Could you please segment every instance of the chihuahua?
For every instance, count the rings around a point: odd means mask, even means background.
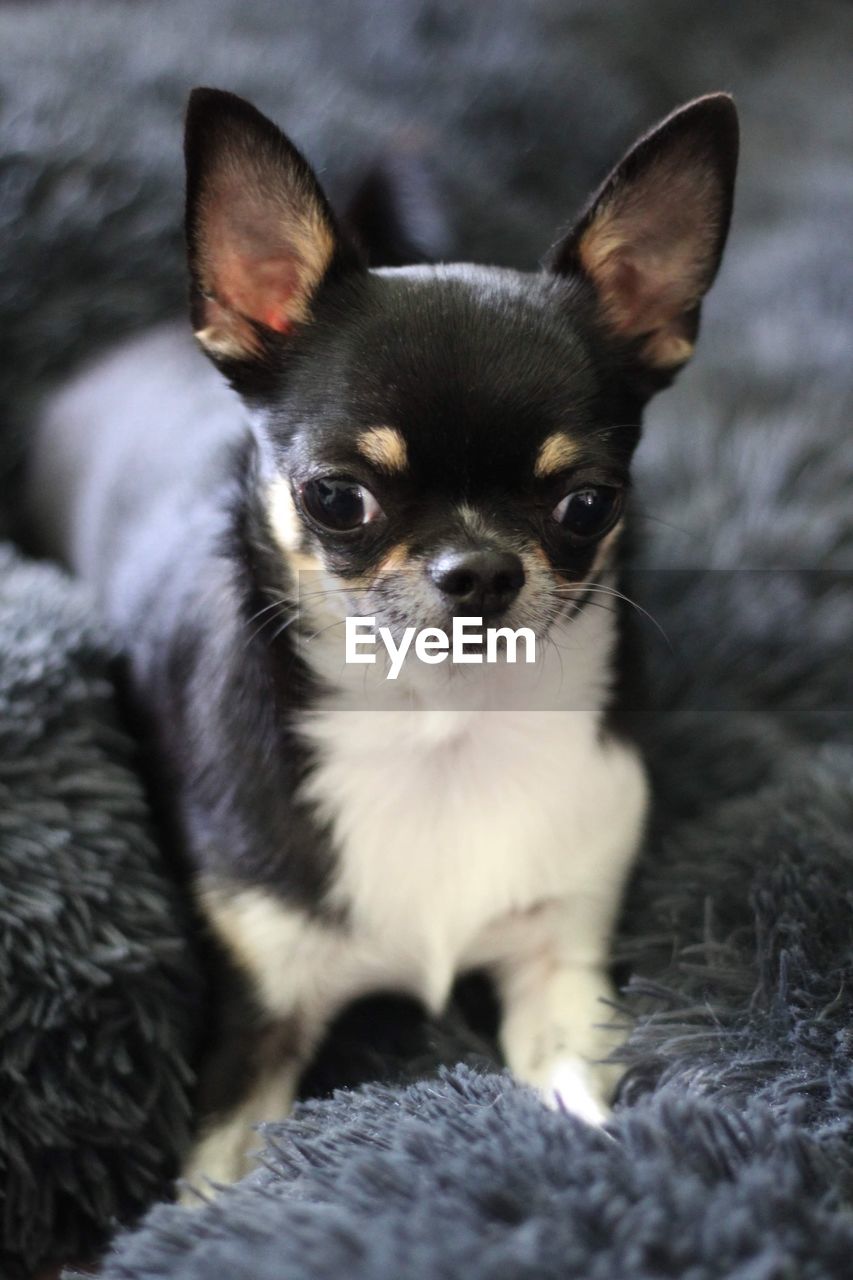
[[[240,1060],[239,1085],[210,1108],[186,1172],[226,1183],[245,1171],[255,1123],[283,1115],[330,1020],[353,998],[383,989],[409,993],[439,1012],[459,975],[478,969],[491,975],[501,1006],[500,1045],[511,1072],[590,1121],[601,1120],[610,1096],[607,947],[626,876],[642,836],[648,795],[642,761],[622,710],[627,672],[620,576],[631,468],[644,405],[692,356],[702,300],[717,272],[730,220],[738,142],[737,115],[728,95],[708,95],[677,110],[632,147],[534,274],[465,264],[369,268],[302,155],[268,119],[229,92],[194,90],[186,123],[187,231],[194,341],[168,326],[103,359],[61,392],[43,416],[34,461],[32,499],[44,541],[91,584],[127,656],[132,696],[149,721],[162,778],[204,916],[251,996],[230,1017],[207,1074],[222,1072],[228,1054]],[[346,660],[340,638],[353,617],[391,637],[426,635],[396,671]],[[474,619],[498,633],[487,664],[475,642],[461,662],[436,660],[429,636]],[[513,632],[536,637],[534,662],[511,662]]]

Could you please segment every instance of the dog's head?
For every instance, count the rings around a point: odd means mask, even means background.
[[[369,270],[335,218],[310,166],[278,129],[249,105],[227,93],[203,89],[192,94],[187,121],[188,233],[196,338],[249,405],[260,445],[263,498],[274,538],[291,567],[322,567],[348,600],[389,626],[446,627],[453,615],[473,615],[545,631],[591,577],[604,571],[619,536],[643,403],[668,382],[692,355],[702,298],[714,279],[729,226],[737,150],[737,119],[727,95],[708,96],[681,108],[636,144],[610,175],[537,274],[463,265]]]

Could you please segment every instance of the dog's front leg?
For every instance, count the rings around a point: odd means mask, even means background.
[[[550,1105],[561,1106],[594,1124],[605,1120],[619,1069],[604,1061],[618,1042],[621,1034],[613,1024],[612,989],[605,972],[604,952],[607,933],[593,909],[591,919],[581,924],[573,913],[572,920],[557,914],[553,936],[532,949],[525,948],[503,962],[496,974],[502,1003],[501,1044],[508,1066],[518,1078],[537,1087]]]
[[[241,974],[240,992],[223,992],[222,1029],[215,1049],[201,1069],[202,1117],[199,1136],[182,1173],[190,1188],[236,1181],[253,1167],[252,1155],[263,1145],[256,1128],[265,1122],[285,1118],[293,1106],[300,1078],[329,1023],[346,996],[345,985],[346,968],[341,962],[342,938],[334,929],[323,927],[269,892],[256,888],[217,888],[199,894],[205,914],[234,967]]]
[[[284,1018],[260,1028],[244,1027],[238,1045],[223,1045],[202,1068],[202,1092],[222,1090],[225,1076],[234,1072],[234,1060],[239,1059],[236,1086],[231,1097],[203,1116],[197,1138],[182,1171],[182,1179],[187,1186],[181,1197],[187,1204],[197,1200],[197,1193],[207,1194],[212,1186],[233,1183],[250,1171],[254,1163],[253,1156],[264,1144],[257,1130],[264,1122],[286,1118],[292,1107],[305,1060],[296,1020]]]

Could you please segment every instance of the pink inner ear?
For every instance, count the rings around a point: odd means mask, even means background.
[[[298,266],[294,257],[279,257],[257,258],[249,254],[233,250],[220,255],[214,282],[214,292],[221,302],[229,308],[262,324],[279,333],[288,333],[292,330],[300,308],[300,280]]]

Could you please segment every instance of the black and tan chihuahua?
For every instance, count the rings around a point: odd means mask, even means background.
[[[244,1170],[255,1123],[287,1112],[299,1078],[331,1019],[350,999],[379,989],[409,992],[439,1011],[457,975],[478,968],[491,974],[501,1001],[501,1045],[511,1071],[578,1114],[597,1121],[608,1103],[607,944],[626,875],[643,830],[647,791],[642,762],[620,715],[620,611],[618,573],[631,467],[645,402],[675,376],[693,352],[701,301],[716,275],[730,220],[738,140],[736,111],[728,95],[710,95],[677,110],[630,150],[535,274],[463,264],[370,269],[335,217],[307,161],[270,121],[230,93],[196,89],[186,119],[187,229],[195,338],[217,374],[177,328],[162,329],[100,362],[60,393],[44,417],[34,458],[32,500],[45,542],[92,585],[128,656],[133,697],[149,718],[201,906],[216,935],[251,984],[255,1013],[231,1023],[246,1070],[240,1098],[207,1120],[187,1172],[227,1182]],[[533,632],[539,644],[532,670],[510,662],[508,643],[491,667],[410,661],[392,682],[376,667],[346,664],[339,641],[346,618],[358,615],[388,630],[446,628],[462,616]]]

